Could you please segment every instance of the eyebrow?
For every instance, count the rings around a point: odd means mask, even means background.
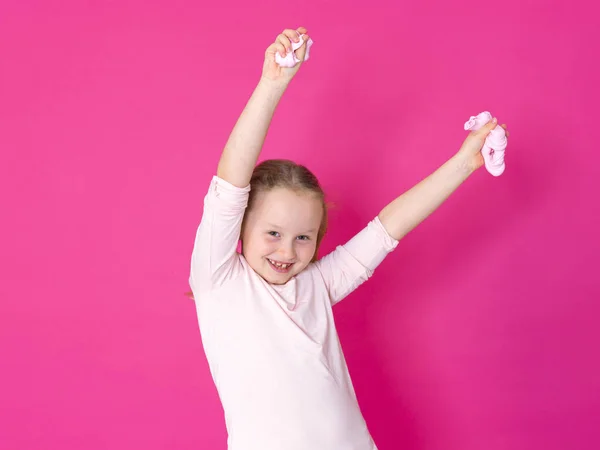
[[[267,222],[267,226],[273,228],[281,229],[283,227],[274,224],[268,223]],[[299,234],[304,234],[316,232],[318,230],[314,229],[310,229],[310,230],[304,232]]]

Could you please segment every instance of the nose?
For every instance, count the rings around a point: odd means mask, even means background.
[[[286,261],[291,261],[295,260],[296,256],[295,248],[293,243],[286,243],[280,247],[279,252],[282,258]]]

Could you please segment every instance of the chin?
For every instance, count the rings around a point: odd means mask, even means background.
[[[267,276],[267,281],[272,284],[279,285],[287,283],[294,275],[295,274],[287,274],[278,276],[273,274],[269,274],[268,278]]]

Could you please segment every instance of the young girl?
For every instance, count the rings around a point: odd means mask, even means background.
[[[327,227],[327,214],[323,192],[315,176],[304,167],[285,160],[268,160],[255,166],[277,104],[305,59],[307,30],[301,27],[296,30],[286,29],[266,51],[262,76],[231,134],[205,197],[203,216],[196,235],[191,261],[190,285],[196,300],[198,320],[210,369],[224,408],[229,450],[372,450],[376,448],[360,411],[335,328],[332,307],[370,277],[375,269],[397,245],[399,240],[437,208],[471,174],[484,163],[480,152],[486,136],[497,125],[494,121],[468,136],[458,152],[430,176],[390,203],[352,239],[317,261],[317,250]],[[299,61],[293,68],[281,67],[276,61],[277,51],[284,57],[301,38],[305,42],[294,52]],[[242,254],[235,251],[241,238]]]

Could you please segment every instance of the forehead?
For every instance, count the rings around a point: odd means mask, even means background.
[[[313,193],[305,191],[298,191],[282,188],[276,188],[268,191],[257,193],[253,205],[252,212],[256,220],[260,222],[264,225],[271,225],[292,230],[306,231],[312,229],[318,229],[320,224],[323,209],[321,200]]]

